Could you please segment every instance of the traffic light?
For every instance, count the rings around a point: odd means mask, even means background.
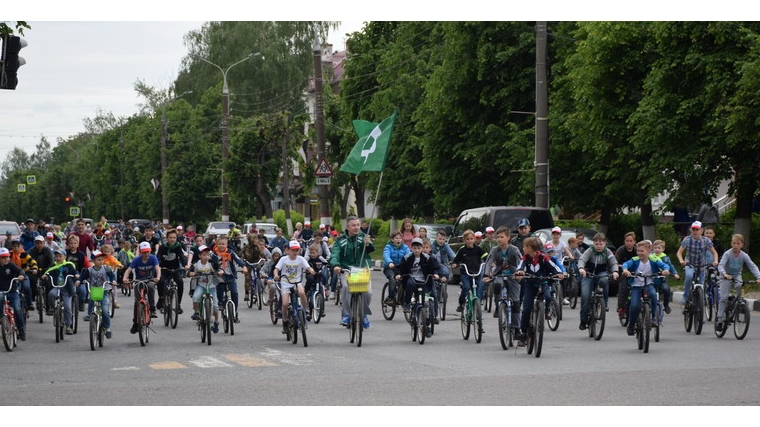
[[[17,73],[18,68],[26,63],[25,59],[19,56],[20,50],[28,45],[25,39],[17,36],[7,35],[3,37],[2,50],[0,58],[0,89],[6,89],[15,90],[18,82]]]
[[[71,198],[67,196],[66,198],[65,196],[65,201],[68,205],[69,202],[70,204]]]

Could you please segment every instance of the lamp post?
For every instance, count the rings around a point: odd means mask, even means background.
[[[174,101],[187,94],[193,93],[189,90],[179,95],[164,102],[162,106],[160,152],[161,150],[161,182],[160,182],[162,197],[162,222],[166,227],[169,223],[169,213],[167,192],[165,182],[165,177],[167,166],[166,144],[167,136],[167,124],[165,114],[165,109],[166,105]]]
[[[256,52],[248,55],[242,59],[236,62],[224,69],[218,65],[204,58],[197,55],[191,55],[209,64],[214,66],[222,72],[223,79],[222,98],[222,161],[224,165],[228,158],[228,143],[229,145],[228,132],[229,104],[229,94],[227,80],[227,73],[235,66],[255,56],[260,56],[260,52]],[[222,200],[222,204],[221,221],[229,221],[229,194],[227,190],[227,185],[224,170],[222,170],[221,192]]]

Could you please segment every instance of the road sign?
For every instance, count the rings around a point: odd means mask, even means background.
[[[69,215],[72,217],[78,217],[80,214],[80,208],[78,207],[70,207],[69,210]]]
[[[17,192],[26,192],[26,184],[18,184],[17,187]]]
[[[317,177],[316,180],[316,185],[329,185],[330,183],[331,178],[329,177]]]
[[[326,159],[322,158],[317,166],[316,171],[315,169],[314,175],[318,177],[330,177],[333,175],[333,171]]]
[[[26,180],[27,178],[27,184],[31,185],[35,185],[36,183],[36,176],[34,175],[27,175]]]

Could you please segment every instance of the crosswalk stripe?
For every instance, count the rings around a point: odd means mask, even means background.
[[[221,360],[214,357],[209,356],[205,356],[198,359],[190,360],[189,363],[201,368],[211,368],[228,367],[233,366]]]
[[[164,362],[149,364],[150,368],[159,370],[160,369],[185,369],[188,367],[178,362],[169,361],[165,362]]]
[[[277,366],[277,364],[269,361],[246,354],[231,354],[223,356],[226,359],[236,363],[243,366],[250,367]]]

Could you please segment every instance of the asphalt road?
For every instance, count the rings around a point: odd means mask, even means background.
[[[660,342],[651,342],[649,354],[638,350],[635,339],[627,335],[614,316],[609,319],[601,342],[588,338],[586,331],[578,331],[580,303],[575,311],[565,307],[564,319],[556,332],[546,330],[541,358],[536,358],[521,348],[502,350],[497,333],[497,320],[486,313],[483,341],[463,340],[459,321],[452,311],[423,346],[411,340],[410,329],[399,311],[393,321],[385,321],[380,313],[380,291],[385,278],[378,271],[373,272],[372,324],[360,348],[349,343],[348,330],[338,325],[340,311],[329,300],[326,319],[308,326],[308,347],[287,343],[279,325],[272,325],[266,306],[262,311],[242,306],[234,337],[219,331],[211,346],[202,343],[195,323],[190,320],[190,298],[184,295],[185,313],[174,330],[156,321],[149,345],[141,348],[137,335],[129,334],[131,315],[128,298],[120,296],[121,307],[113,320],[114,335],[103,347],[91,352],[85,328],[55,344],[51,317],[42,324],[31,318],[27,329],[28,339],[10,353],[2,354],[6,369],[0,387],[0,404],[7,405],[356,405],[582,405],[758,405],[760,401],[760,319],[753,313],[748,337],[738,342],[730,330],[722,340],[714,337],[712,324],[706,324],[701,335],[686,332],[677,309],[667,316]],[[450,299],[455,299],[459,289],[450,289]]]

